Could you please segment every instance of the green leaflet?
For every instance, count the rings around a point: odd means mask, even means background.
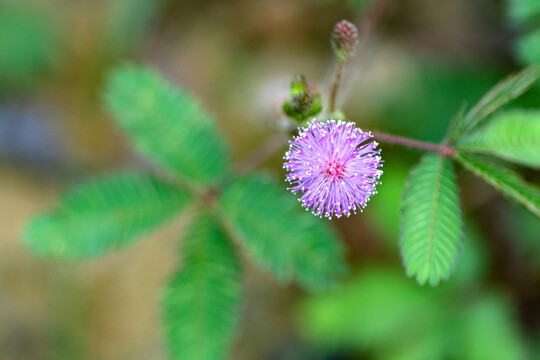
[[[474,156],[458,153],[456,158],[460,162],[468,169],[491,185],[496,189],[524,206],[530,211],[538,217],[540,217],[540,189],[527,184],[519,175],[509,170],[485,161]]]
[[[130,138],[138,150],[182,178],[200,183],[210,183],[219,179],[228,169],[228,156],[224,141],[216,128],[213,120],[191,96],[181,89],[175,89],[155,72],[149,69],[126,66],[113,72],[108,82],[106,100],[108,108],[115,117],[121,127]]]
[[[481,121],[498,109],[510,101],[518,97],[528,90],[538,79],[540,75],[539,67],[531,66],[515,74],[511,75],[497,84],[485,95],[479,101],[463,118],[457,125],[455,130],[451,137],[455,139],[475,128]]]
[[[458,141],[458,149],[466,151],[488,153],[518,163],[537,168],[540,167],[540,111],[512,111],[499,114],[489,121],[489,123],[481,129],[463,138]]]
[[[408,276],[415,276],[420,284],[428,282],[432,285],[438,284],[441,279],[447,279],[455,266],[463,244],[463,224],[458,189],[451,161],[436,154],[426,154],[420,164],[413,168],[406,185],[403,197],[400,241],[401,253]]]
[[[289,194],[278,184],[267,177],[259,176],[250,176],[234,182],[226,189],[220,202],[224,217],[256,263],[271,272],[279,279],[285,281],[296,280],[306,287],[312,289],[323,288],[334,283],[337,278],[344,272],[345,264],[343,250],[329,224],[302,210],[293,196]]]
[[[241,289],[241,282],[239,261],[228,239],[214,220],[207,213],[198,217],[188,231],[182,247],[183,264],[166,289],[163,300],[163,313],[168,345],[172,359],[211,360],[225,359],[237,322]]]
[[[24,241],[36,253],[66,258],[87,258],[99,255],[108,250],[129,244],[138,236],[162,223],[183,210],[190,199],[189,195],[177,186],[149,176],[133,174],[120,174],[81,185],[62,199],[57,207],[49,213],[36,217],[26,229]]]

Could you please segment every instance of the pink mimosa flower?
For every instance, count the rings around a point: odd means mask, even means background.
[[[295,194],[301,193],[299,200],[305,208],[320,217],[324,216],[328,218],[346,216],[356,212],[357,208],[362,210],[371,196],[376,193],[375,187],[383,171],[379,169],[383,162],[379,156],[380,150],[376,150],[377,142],[373,141],[368,142],[372,135],[357,128],[353,122],[347,122],[330,120],[321,124],[314,120],[305,128],[301,128],[298,135],[290,143],[290,147],[284,157],[286,161],[284,167],[288,172],[285,179],[292,185],[289,189]]]

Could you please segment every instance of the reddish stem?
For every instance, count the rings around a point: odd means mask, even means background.
[[[389,143],[415,148],[437,152],[444,156],[455,157],[455,149],[447,145],[440,145],[432,143],[415,140],[408,138],[397,136],[376,132],[372,132],[374,139],[383,142]]]

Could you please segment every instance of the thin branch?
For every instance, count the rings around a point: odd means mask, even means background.
[[[375,140],[382,142],[390,143],[408,147],[437,152],[444,156],[455,157],[455,149],[447,145],[440,145],[433,143],[425,142],[403,137],[387,134],[376,132],[371,132]]]
[[[285,145],[288,138],[287,134],[283,132],[277,132],[268,138],[260,145],[235,164],[235,171],[239,174],[245,174],[255,169],[264,162]]]
[[[363,12],[358,22],[359,39],[355,52],[358,54],[362,54],[364,49],[369,42],[374,32],[387,15],[392,4],[393,0],[376,0]],[[343,75],[345,62],[347,62],[343,59],[338,59],[338,63],[334,75],[329,100],[329,111],[330,115],[334,113],[336,105],[338,89],[339,89]]]
[[[333,81],[330,94],[329,101],[329,113],[334,114],[337,95],[342,76],[344,64],[344,61],[340,59],[338,62],[334,75]]]

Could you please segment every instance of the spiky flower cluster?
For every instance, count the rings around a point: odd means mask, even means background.
[[[331,41],[333,49],[337,56],[344,60],[349,57],[353,55],[356,51],[358,44],[358,31],[355,25],[345,20],[342,20],[335,25],[333,29],[332,34]]]
[[[321,124],[315,120],[306,127],[299,129],[299,135],[290,140],[290,147],[284,157],[286,161],[283,166],[288,172],[285,179],[293,186],[288,189],[295,193],[302,193],[299,200],[305,208],[320,217],[324,216],[330,219],[334,216],[339,217],[343,215],[348,216],[359,208],[361,212],[372,194],[376,193],[375,187],[383,171],[379,169],[383,162],[379,156],[380,150],[376,150],[377,141],[366,142],[373,136],[355,127],[354,122],[347,122],[330,120]]]

